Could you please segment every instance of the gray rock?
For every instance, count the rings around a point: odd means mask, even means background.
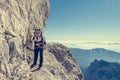
[[[63,72],[66,72],[61,74],[66,74],[68,78],[69,76],[69,79],[68,80],[72,79],[73,80],[83,80],[83,75],[79,67],[76,62],[76,61],[73,57],[68,48],[64,46],[61,44],[55,44],[51,45],[48,45],[48,51],[52,54],[54,55],[58,62],[60,62],[61,66],[65,68],[63,69],[67,70]],[[64,76],[65,80],[67,80],[66,76],[65,78]],[[73,77],[74,74],[75,77]]]
[[[12,31],[8,30],[5,30],[5,34],[8,35],[13,36],[11,37],[16,37],[18,35]]]

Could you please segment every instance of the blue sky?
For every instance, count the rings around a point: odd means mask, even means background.
[[[51,6],[50,16],[49,17],[46,24],[45,35],[48,41],[52,40],[54,41],[58,41],[62,40],[63,41],[107,41],[105,42],[110,41],[116,42],[115,41],[119,42],[120,40],[120,0],[50,0]]]

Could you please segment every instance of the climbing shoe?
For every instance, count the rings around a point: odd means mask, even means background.
[[[33,63],[30,67],[30,69],[34,67],[36,65],[34,64]]]

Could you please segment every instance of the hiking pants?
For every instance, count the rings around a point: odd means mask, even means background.
[[[43,48],[35,48],[34,51],[34,63],[32,64],[36,65],[37,64],[38,54],[40,56],[39,67],[42,67],[43,61]]]

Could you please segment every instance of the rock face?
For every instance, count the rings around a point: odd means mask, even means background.
[[[81,74],[80,70],[77,66],[74,59],[71,57],[63,57],[68,54],[67,53],[67,51],[65,55],[61,54],[62,50],[56,55],[55,53],[50,51],[56,51],[50,47],[50,45],[49,44],[48,50],[44,52],[44,62],[45,62],[43,67],[40,71],[32,72],[30,70],[30,65],[33,59],[33,51],[30,50],[25,48],[24,44],[27,44],[30,40],[33,35],[34,26],[42,26],[44,32],[45,22],[49,15],[50,7],[49,0],[0,0],[0,80],[72,80],[82,80],[83,78],[82,74]],[[30,44],[28,48],[33,49],[32,44]],[[60,55],[60,58],[57,56],[58,55]],[[64,48],[60,48],[63,49],[64,51]],[[63,60],[60,59],[61,57]]]
[[[0,80],[4,79],[9,80],[26,80],[30,77],[29,76],[30,71],[29,66],[26,61],[26,57],[25,55],[27,54],[25,49],[24,48],[23,44],[24,44],[30,39],[32,34],[30,34],[33,28],[33,26],[41,25],[44,29],[46,19],[48,18],[49,12],[49,1],[47,0],[0,0]]]
[[[120,64],[118,63],[108,62],[101,60],[100,61],[96,60],[92,63],[91,64],[86,73],[85,76],[86,79],[84,80],[120,80],[120,75],[119,77],[120,73]]]
[[[75,60],[70,52],[70,50],[66,47],[61,44],[57,44],[55,45],[48,45],[48,51],[53,54],[57,61],[58,62],[59,66],[59,70],[55,70],[55,72],[58,71],[56,74],[59,76],[60,75],[63,75],[59,77],[61,78],[57,79],[56,77],[56,80],[83,80],[83,76],[81,70],[80,71],[78,64],[77,66],[76,60]],[[56,64],[54,63],[51,64],[55,64],[52,66],[54,67],[54,65],[56,65],[57,63]]]

